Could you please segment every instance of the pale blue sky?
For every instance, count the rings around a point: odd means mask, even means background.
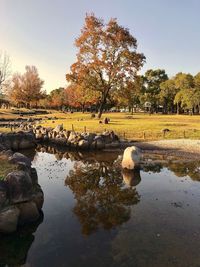
[[[189,72],[194,74],[200,71],[200,4],[200,0],[75,0],[71,1],[67,0],[0,0],[0,50],[6,50],[10,56],[12,61],[12,70],[23,72],[25,65],[34,65],[38,68],[40,76],[45,80],[44,88],[49,91],[57,87],[66,85],[65,75],[70,66],[76,59],[76,50],[74,46],[74,40],[79,34],[84,22],[84,18],[86,13],[94,12],[96,16],[100,17],[106,20],[113,17],[118,19],[119,24],[129,28],[131,32],[138,40],[138,50],[145,54],[147,62],[143,68],[142,72],[149,68],[164,68],[170,76],[178,72]]]

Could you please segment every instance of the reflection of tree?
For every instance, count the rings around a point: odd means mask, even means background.
[[[121,176],[120,169],[112,167],[112,164],[107,164],[104,162],[99,163],[97,162],[92,164],[87,163],[85,164],[76,164],[74,168],[66,179],[65,183],[73,192],[77,202],[73,210],[78,217],[82,226],[82,232],[87,235],[95,231],[99,228],[110,229],[115,226],[119,225],[129,220],[131,211],[130,206],[139,203],[139,195],[134,187],[127,188],[124,184]]]
[[[198,161],[187,161],[189,162],[181,161],[176,161],[170,162],[170,161],[166,163],[160,163],[156,162],[148,163],[142,165],[142,170],[145,172],[154,172],[152,173],[158,172],[158,173],[162,171],[163,167],[167,167],[170,171],[174,172],[174,174],[178,177],[182,177],[187,176],[196,181],[200,181],[200,162]]]
[[[20,266],[26,263],[26,258],[29,250],[34,240],[34,233],[42,222],[43,220],[43,214],[41,213],[40,219],[36,222],[33,223],[29,225],[24,226],[14,233],[9,235],[1,235],[0,238],[0,267],[5,267],[5,266],[9,267]]]
[[[168,168],[170,170],[174,172],[176,176],[181,177],[188,176],[193,180],[200,181],[200,162],[196,161],[190,161],[192,162],[173,163],[169,163]]]
[[[147,172],[160,173],[163,168],[163,165],[160,163],[154,163],[153,162],[149,163],[143,164],[142,169],[144,172]]]

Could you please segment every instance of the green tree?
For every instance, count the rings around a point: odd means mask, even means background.
[[[165,114],[169,112],[173,113],[174,111],[174,99],[176,95],[177,91],[177,88],[175,87],[175,83],[173,79],[170,79],[165,81],[160,84],[160,90],[159,97],[161,105],[163,105],[163,113],[165,113]]]
[[[200,72],[198,73],[194,76],[195,92],[196,103],[197,105],[199,115],[200,113]]]
[[[174,102],[177,106],[177,114],[181,113],[180,112],[180,109],[187,110],[191,110],[193,114],[193,110],[195,106],[194,101],[195,103],[194,94],[194,85],[195,87],[194,77],[190,74],[183,73],[179,72],[174,78],[175,85],[177,92],[177,93],[175,97]]]
[[[134,81],[127,82],[123,90],[116,91],[115,97],[114,98],[119,106],[128,107],[132,114],[133,114],[134,107],[135,109],[140,103],[140,97],[142,85],[142,81],[140,76],[136,76],[134,80]]]
[[[188,74],[180,72],[179,74],[178,72],[174,78],[175,83],[175,87],[179,90],[191,88],[195,87],[194,86],[194,79],[192,75],[190,74]]]
[[[168,81],[168,77],[164,69],[155,69],[157,70],[150,69],[146,71],[144,76],[143,77],[143,84],[144,84],[143,88],[143,92],[144,96],[143,97],[143,101],[152,103],[151,104],[151,111],[157,111],[158,106],[159,102],[159,94],[161,89],[160,86],[161,83],[166,81],[167,79]]]
[[[130,34],[129,30],[121,26],[119,26],[116,19],[111,19],[106,25],[102,20],[97,18],[93,15],[86,15],[85,24],[81,32],[81,34],[76,40],[75,44],[78,49],[77,60],[71,67],[71,71],[66,76],[67,81],[73,82],[80,85],[84,84],[84,88],[90,88],[91,90],[95,90],[100,93],[99,106],[99,118],[100,118],[108,99],[113,98],[113,94],[118,90],[123,90],[123,89],[129,81],[133,80],[138,70],[143,66],[145,59],[144,55],[140,53],[137,53],[137,39]]]

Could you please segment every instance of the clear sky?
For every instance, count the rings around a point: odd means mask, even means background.
[[[129,28],[138,41],[138,50],[145,54],[147,63],[145,65],[142,72],[150,68],[164,68],[170,76],[180,71],[194,74],[200,71],[200,0],[71,0],[0,0],[0,50],[6,50],[11,59],[13,72],[18,71],[23,73],[25,65],[34,65],[38,68],[41,78],[45,80],[44,88],[49,91],[58,87],[66,85],[65,75],[71,65],[76,59],[76,50],[74,46],[74,40],[79,34],[84,22],[84,18],[86,13],[94,12],[96,16],[107,20],[112,17],[117,18],[119,24]]]

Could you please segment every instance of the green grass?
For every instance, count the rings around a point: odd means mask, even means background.
[[[50,111],[53,113],[46,115],[36,115],[32,117],[40,117],[45,118],[40,125],[47,127],[54,127],[58,124],[63,124],[65,129],[70,130],[72,129],[72,124],[75,131],[82,132],[86,127],[86,131],[91,132],[95,132],[99,133],[105,130],[112,130],[116,132],[120,137],[124,137],[130,140],[141,140],[145,139],[148,140],[171,139],[184,138],[200,139],[200,116],[196,115],[192,116],[186,115],[158,115],[140,114],[142,113],[131,115],[127,113],[111,113],[103,114],[101,121],[106,117],[110,117],[110,123],[106,125],[104,124],[99,124],[99,119],[95,118],[91,120],[91,114],[87,113],[84,114],[80,113],[69,113],[65,114],[60,112]],[[162,132],[163,128],[167,128],[171,131],[164,136]],[[55,117],[55,116],[59,119],[54,121],[46,119],[46,117]],[[1,128],[0,127],[0,131],[9,131],[9,129]],[[8,112],[7,116],[13,116]]]
[[[106,125],[104,124],[99,124],[99,119],[91,119],[89,114],[83,114],[79,113],[71,114],[61,114],[57,113],[56,117],[60,118],[54,122],[47,120],[43,121],[42,125],[47,126],[54,127],[58,124],[63,123],[65,129],[72,130],[72,125],[76,132],[84,131],[85,127],[87,132],[101,132],[105,130],[112,130],[122,137],[129,139],[142,140],[140,139],[156,140],[165,138],[169,139],[180,138],[191,138],[200,139],[200,116],[172,115],[158,115],[138,114],[130,115],[122,113],[114,113],[104,114],[101,120],[102,120],[106,117],[110,117],[110,123]],[[167,133],[164,136],[161,129],[167,128],[171,131]]]

